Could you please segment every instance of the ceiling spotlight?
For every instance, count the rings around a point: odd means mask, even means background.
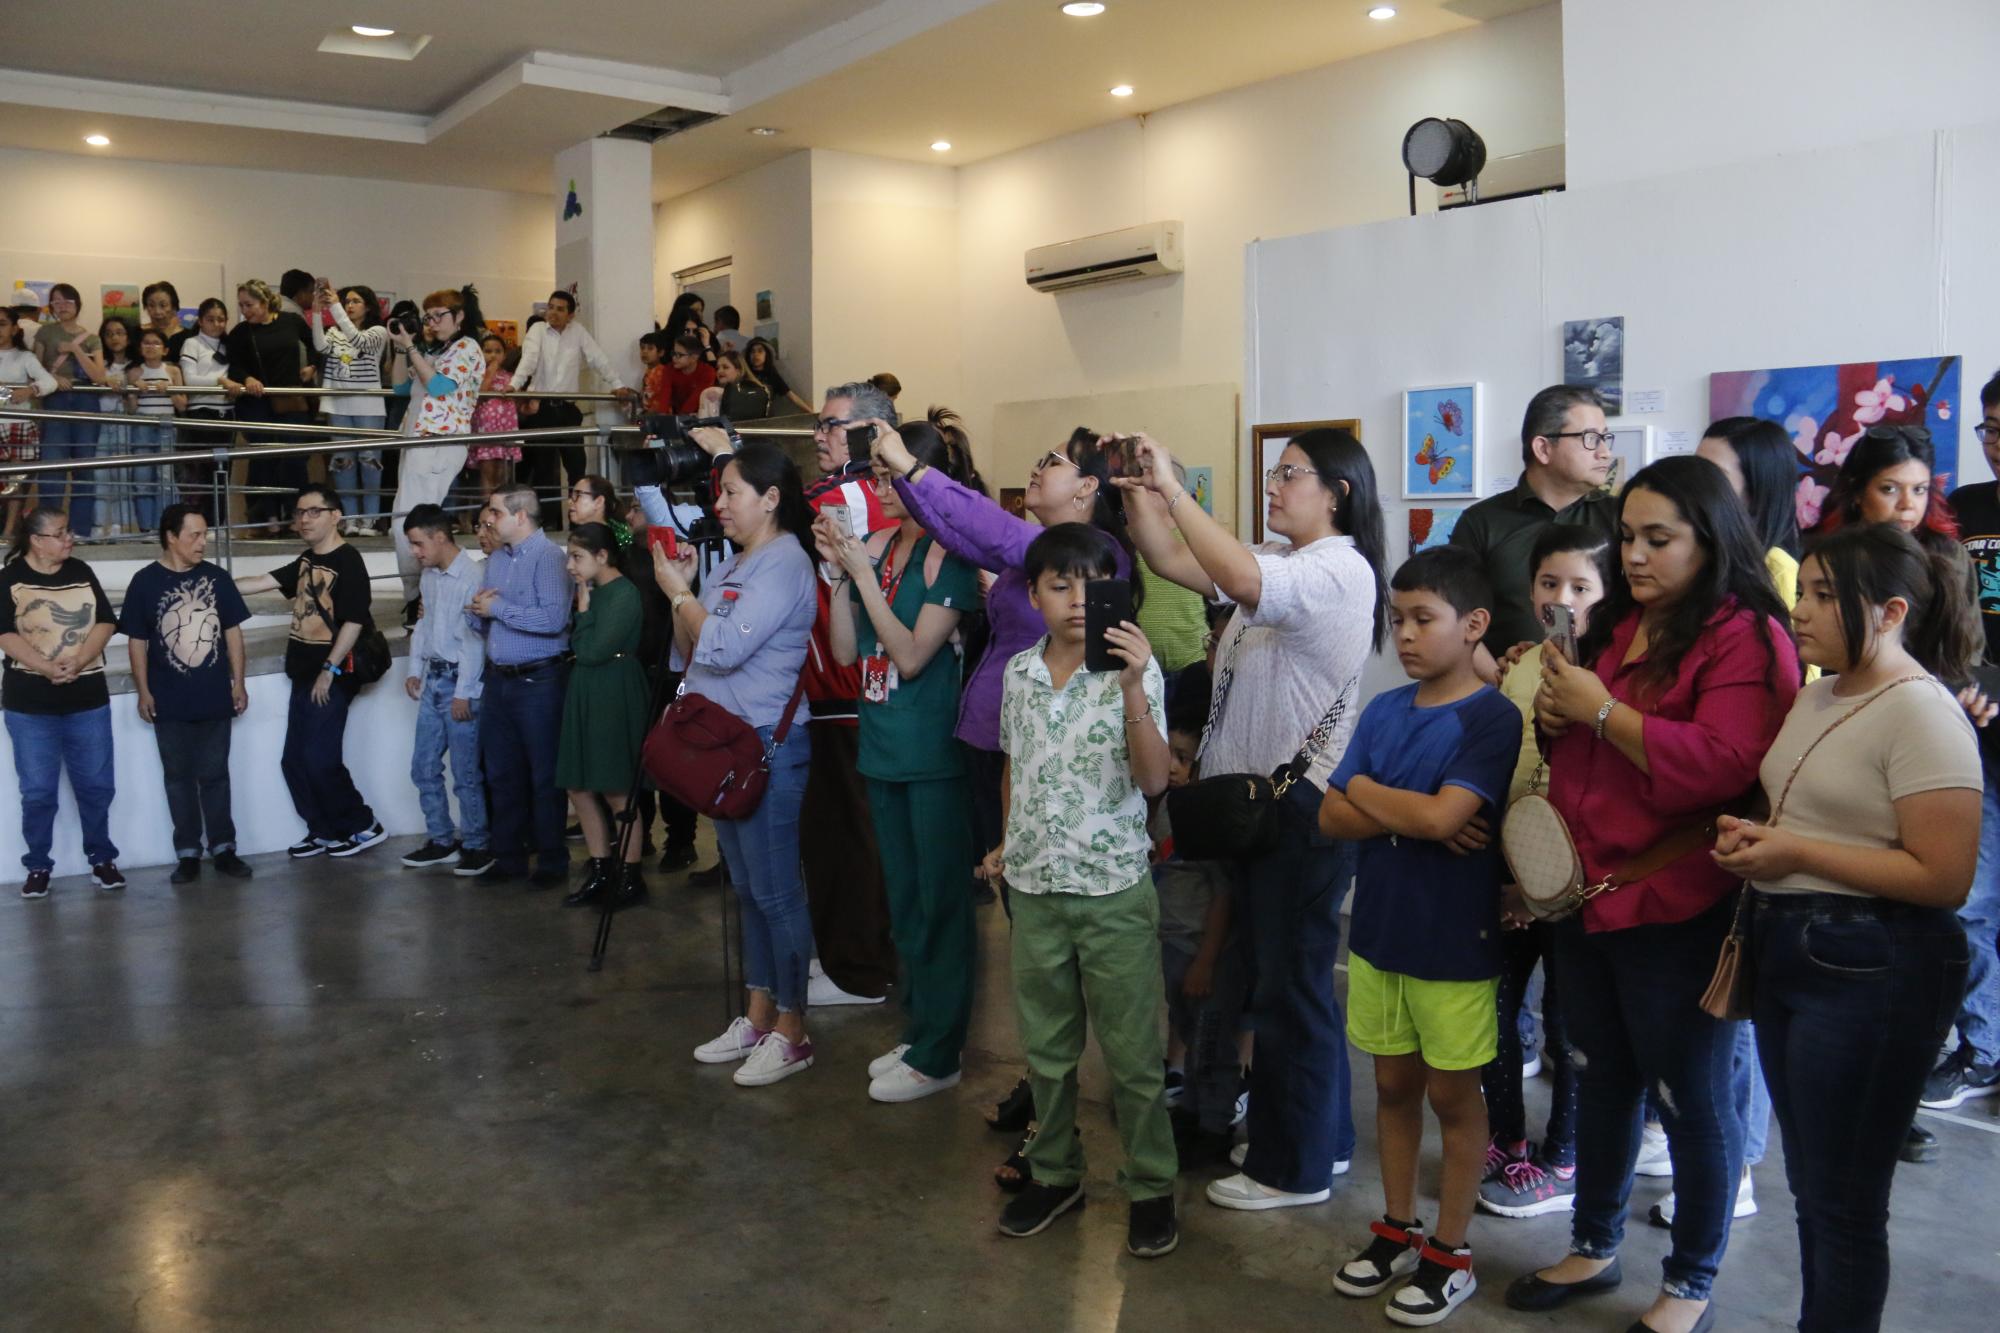
[[[1396,17],[1397,11],[1393,5],[1382,4],[1371,7],[1367,12],[1367,18],[1378,21],[1383,21]]]
[[[748,133],[761,137],[770,137],[775,136],[780,132],[776,128],[768,126],[755,126],[750,129]]]
[[[1094,17],[1103,13],[1107,7],[1104,3],[1066,3],[1062,5],[1062,12],[1068,16],[1080,18]]]
[[[395,35],[396,30],[392,29],[359,25],[351,25],[350,29],[355,35],[368,38],[382,38]]]
[[[1108,90],[1111,96],[1122,98],[1133,96],[1134,91],[1133,86],[1128,84],[1119,84]]]
[[[930,146],[933,151],[942,153],[948,151],[952,148],[952,144],[946,140],[938,140],[933,142]]]
[[[109,138],[102,134],[89,134],[85,139],[86,144],[95,147],[108,147],[111,142]]]

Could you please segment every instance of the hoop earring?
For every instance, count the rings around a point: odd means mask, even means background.
[[[1081,508],[1084,502],[1084,497],[1080,494],[1073,497],[1073,508]]]

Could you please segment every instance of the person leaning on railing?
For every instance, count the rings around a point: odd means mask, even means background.
[[[473,415],[486,366],[478,343],[483,327],[475,290],[469,285],[457,291],[439,290],[425,297],[421,306],[426,341],[421,345],[406,327],[391,327],[390,339],[408,367],[411,405],[402,425],[405,438],[470,435]],[[421,504],[442,504],[466,460],[467,446],[461,444],[406,448],[401,461],[393,512],[400,517]],[[398,524],[395,534],[398,565],[405,589],[405,625],[414,624],[422,566],[410,549],[407,535]]]

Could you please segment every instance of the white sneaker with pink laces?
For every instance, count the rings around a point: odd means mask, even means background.
[[[810,1039],[795,1045],[774,1030],[763,1035],[732,1078],[740,1086],[764,1086],[781,1080],[810,1067],[815,1057]]]

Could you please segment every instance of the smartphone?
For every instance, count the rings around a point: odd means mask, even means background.
[[[1133,618],[1131,585],[1123,579],[1093,579],[1087,583],[1085,609],[1085,670],[1121,672],[1126,663],[1112,653],[1105,636],[1108,629]]]
[[[872,445],[877,433],[876,428],[871,425],[851,425],[846,428],[846,440],[851,462],[869,462],[872,457]]]
[[[855,533],[852,524],[850,506],[843,502],[830,502],[819,506],[819,514],[831,519],[837,529],[847,535],[860,535]]]
[[[1544,608],[1543,617],[1549,628],[1548,640],[1559,645],[1568,663],[1577,664],[1578,648],[1574,611],[1563,605],[1552,604]]]
[[[654,525],[647,528],[648,541],[650,545],[663,551],[669,560],[676,560],[680,558],[679,545],[676,532],[670,525]]]

